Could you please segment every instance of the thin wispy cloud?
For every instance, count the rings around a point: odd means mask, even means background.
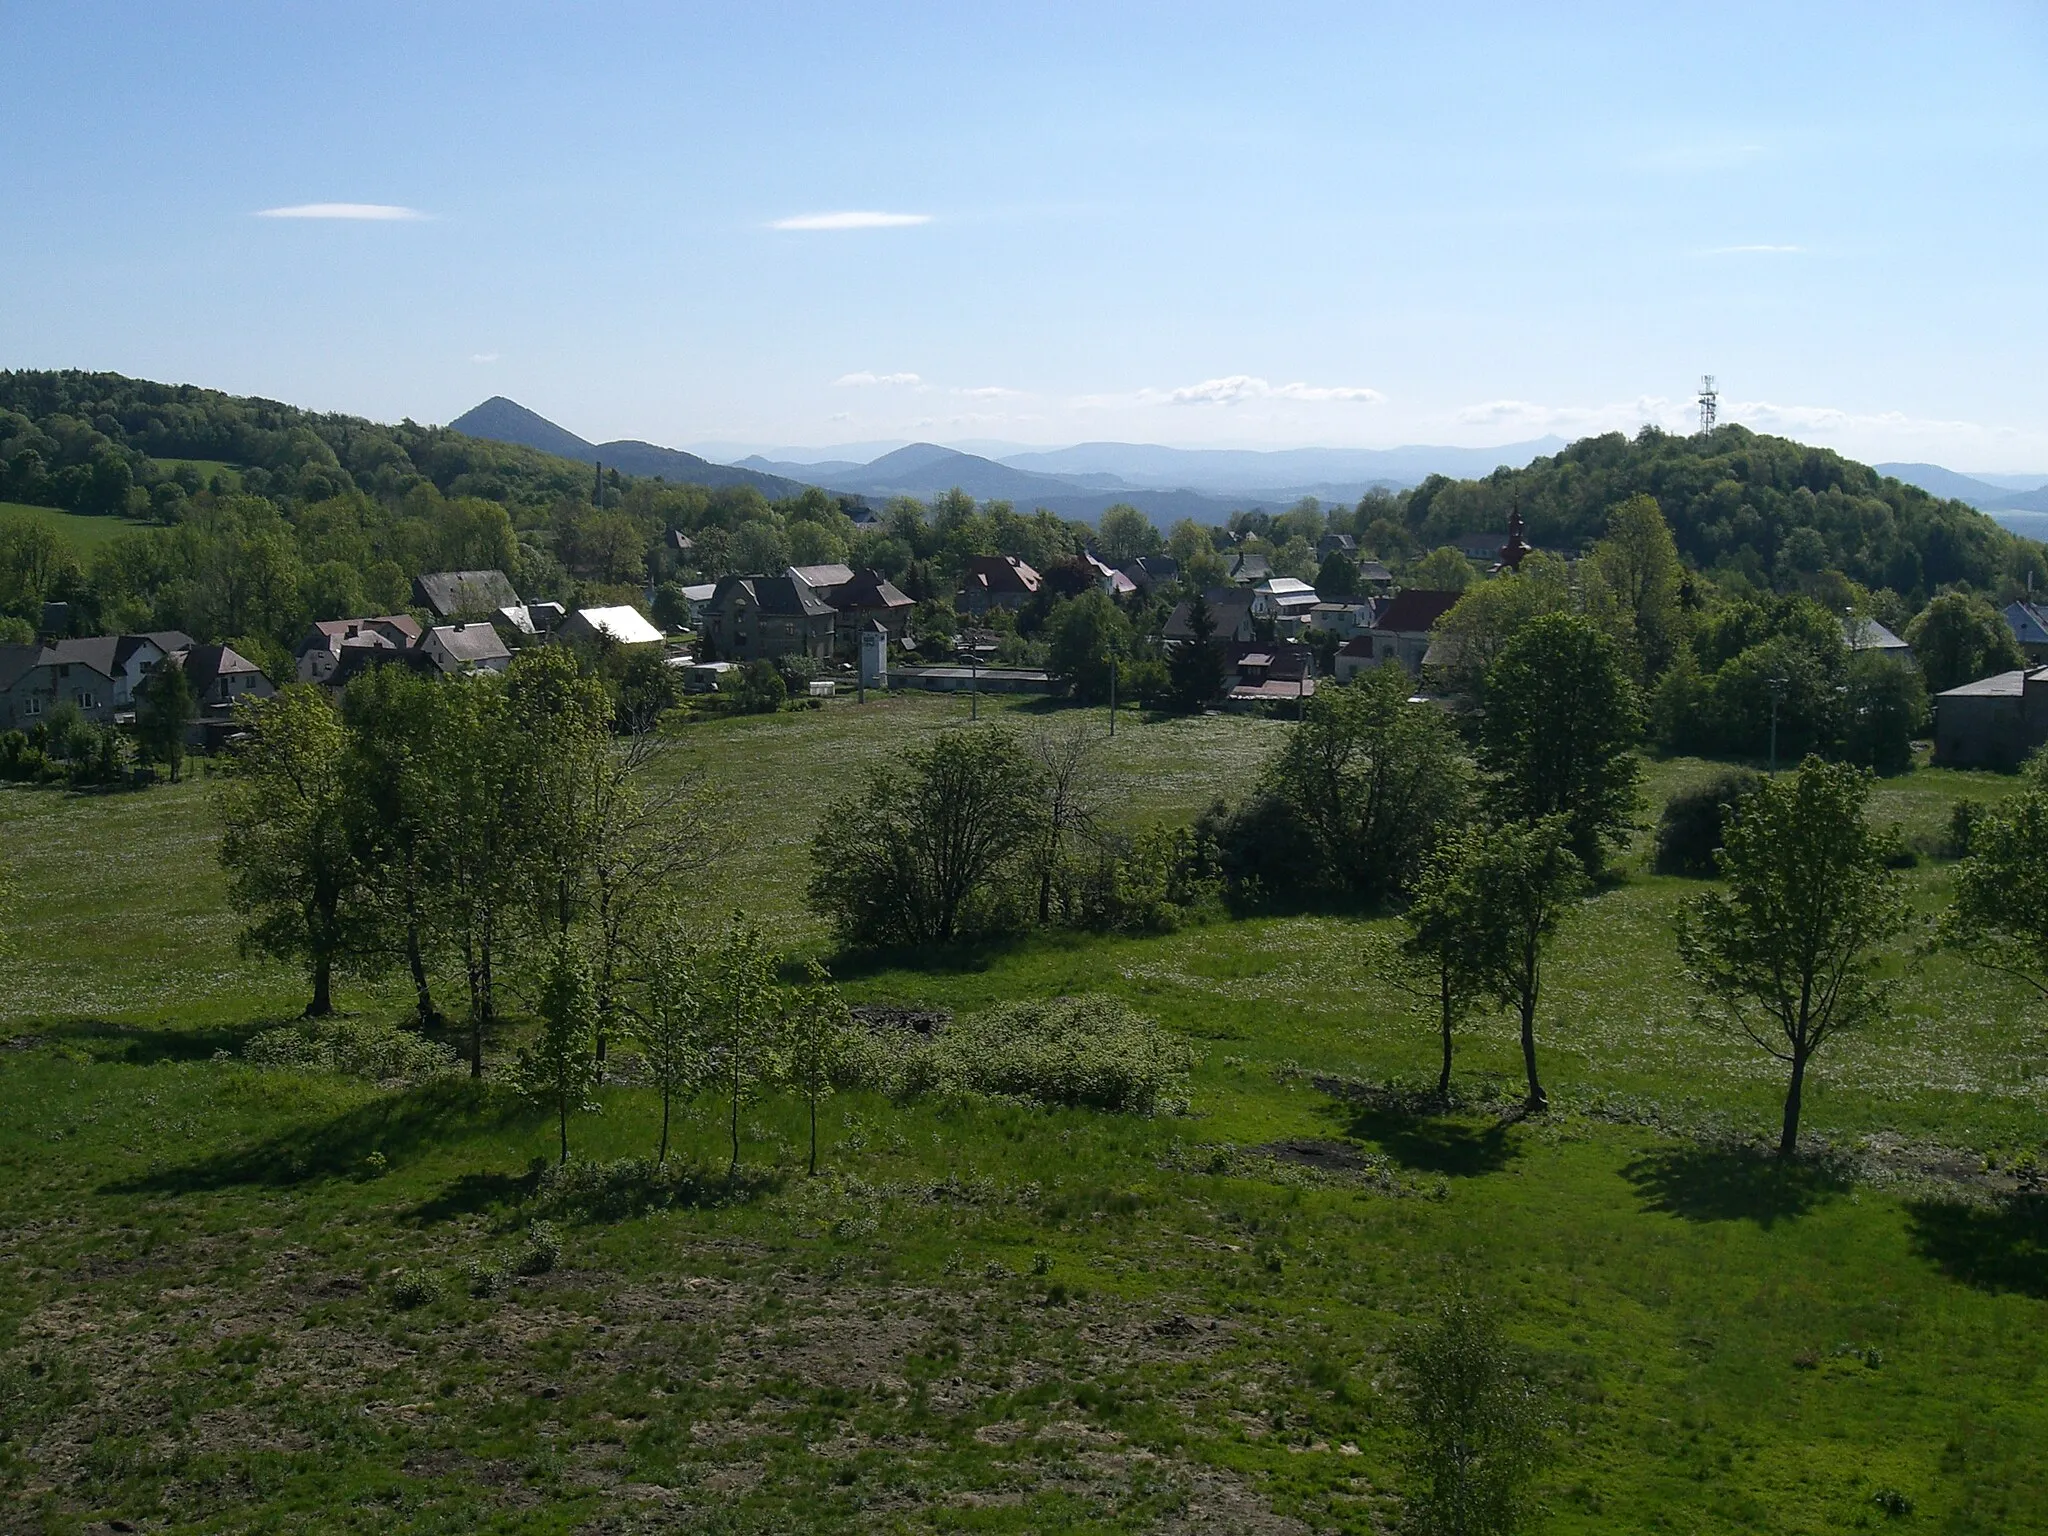
[[[879,374],[869,371],[858,371],[843,375],[833,381],[834,387],[866,387],[879,386],[914,387],[923,383],[919,374],[912,372],[902,372]]]
[[[495,352],[472,354],[470,360],[476,364],[487,364],[496,362],[501,354]]]
[[[931,222],[931,215],[867,210],[845,210],[797,215],[773,221],[769,228],[785,231],[843,231],[917,226]]]
[[[1385,398],[1379,390],[1360,386],[1316,386],[1297,381],[1276,386],[1265,379],[1246,375],[1233,375],[1171,390],[1164,397],[1167,403],[1230,406],[1250,401],[1281,400],[1322,403],[1332,402],[1377,403]]]
[[[1805,254],[1808,247],[1796,244],[1757,244],[1741,244],[1712,248],[1706,254],[1713,255],[1770,254]]]
[[[1019,397],[1025,392],[1011,388],[999,386],[980,387],[960,389],[954,392],[965,398],[981,400],[990,400]]]
[[[278,207],[257,211],[256,217],[280,219],[332,220],[385,222],[423,220],[429,215],[415,209],[399,205],[364,203],[311,203]]]

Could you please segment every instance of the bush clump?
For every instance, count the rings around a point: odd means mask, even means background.
[[[930,1038],[894,1031],[858,1042],[847,1058],[849,1085],[873,1087],[903,1099],[929,1094],[979,1096],[1143,1115],[1184,1111],[1193,1056],[1185,1043],[1116,999],[1087,996],[1005,1004],[960,1021]]]
[[[573,1220],[613,1220],[680,1205],[701,1203],[709,1194],[702,1169],[676,1161],[658,1164],[650,1158],[628,1157],[612,1161],[587,1161],[576,1159],[544,1169],[536,1185],[537,1208]]]
[[[420,1081],[460,1070],[453,1048],[383,1023],[361,1020],[302,1021],[254,1035],[244,1048],[244,1059],[253,1065],[335,1073],[378,1081]]]
[[[514,1267],[519,1274],[531,1276],[546,1273],[555,1268],[561,1257],[562,1245],[557,1229],[551,1221],[537,1220],[529,1226],[524,1243],[516,1257]]]
[[[391,1298],[395,1307],[408,1310],[431,1303],[440,1297],[442,1288],[439,1276],[432,1270],[421,1268],[406,1268],[398,1271],[393,1280]]]
[[[1654,868],[1659,873],[1711,878],[1717,871],[1715,856],[1741,803],[1760,783],[1760,776],[1749,770],[1728,770],[1701,784],[1676,792],[1665,804],[1656,833]]]

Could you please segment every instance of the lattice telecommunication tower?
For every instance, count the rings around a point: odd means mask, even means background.
[[[1704,375],[1701,380],[1698,397],[1699,429],[1701,433],[1709,433],[1715,429],[1717,418],[1718,396],[1715,377],[1711,375]]]

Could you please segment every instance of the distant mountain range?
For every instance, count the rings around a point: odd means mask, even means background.
[[[523,446],[584,463],[603,464],[630,475],[712,486],[751,484],[773,500],[800,494],[808,482],[715,463],[690,453],[627,439],[594,445],[508,398],[496,395],[447,424],[450,429],[469,436]]]
[[[466,435],[517,444],[578,461],[608,465],[628,474],[714,486],[750,484],[772,499],[788,497],[811,485],[877,502],[899,495],[927,498],[958,488],[981,500],[1007,500],[1028,511],[1042,506],[1064,517],[1091,521],[1117,502],[1133,504],[1163,526],[1181,518],[1220,523],[1233,511],[1251,507],[1280,508],[1306,497],[1351,502],[1373,486],[1402,490],[1436,473],[1461,478],[1485,476],[1502,465],[1517,468],[1565,447],[1563,438],[1549,437],[1495,447],[1412,446],[1383,449],[1210,450],[1098,441],[1055,449],[977,442],[978,453],[934,444],[849,444],[837,449],[750,454],[730,463],[630,439],[593,444],[505,397],[492,397],[448,425]],[[2039,537],[2048,514],[2048,476],[1968,475],[1923,462],[1873,465],[1877,472],[1977,507],[2029,537]]]
[[[1877,472],[1920,487],[1939,497],[1960,500],[1988,513],[2048,514],[2048,473],[2036,476],[1976,476],[1952,471],[1937,465],[1918,463],[1885,463],[1871,466]],[[2015,530],[2034,538],[2038,533],[2015,526]]]
[[[1140,444],[1092,443],[1050,450],[1003,444],[986,447],[1015,449],[999,458],[928,443],[912,443],[862,459],[881,445],[847,445],[847,457],[783,458],[753,454],[724,465],[698,455],[630,440],[593,444],[504,397],[492,397],[448,425],[466,435],[514,443],[587,463],[601,462],[627,473],[709,485],[752,484],[771,497],[790,496],[808,484],[878,502],[899,495],[927,498],[958,488],[979,499],[1008,500],[1027,510],[1043,507],[1065,517],[1091,521],[1112,505],[1129,502],[1163,525],[1185,517],[1208,523],[1223,522],[1233,510],[1262,506],[1276,510],[1310,495],[1327,501],[1353,502],[1368,488],[1402,489],[1438,472],[1456,477],[1487,474],[1500,465],[1519,466],[1565,445],[1555,437],[1495,448],[1407,447],[1383,450],[1303,449],[1270,451],[1182,449]]]

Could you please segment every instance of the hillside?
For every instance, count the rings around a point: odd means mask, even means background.
[[[1469,481],[1432,477],[1400,501],[1408,536],[1432,546],[1462,533],[1499,530],[1518,506],[1533,544],[1577,552],[1600,534],[1611,507],[1640,492],[1657,498],[1683,556],[1698,568],[1768,586],[1800,573],[1836,568],[1871,589],[1891,589],[1915,607],[1940,587],[1961,582],[1986,590],[2042,561],[2041,546],[2017,536],[1961,500],[1943,499],[1832,451],[1727,425],[1709,435],[1680,437],[1647,428],[1632,440],[1618,433],[1585,439],[1521,468]]]
[[[626,474],[710,487],[751,486],[774,500],[799,495],[811,481],[713,463],[693,454],[630,439],[593,444],[509,399],[495,395],[454,420],[448,429],[476,438],[520,445],[586,464],[602,464]]]

